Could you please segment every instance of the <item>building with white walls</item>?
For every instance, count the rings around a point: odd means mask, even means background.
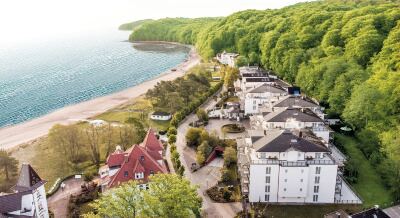
[[[250,90],[244,94],[244,107],[245,115],[249,115],[254,114],[259,112],[259,107],[263,106],[265,104],[272,104],[277,101],[288,93],[282,88],[278,86],[265,84],[261,84],[261,85],[257,87]]]
[[[20,173],[19,178],[16,185],[12,188],[12,193],[0,193],[0,217],[26,217],[45,218],[49,217],[48,207],[46,198],[45,185],[46,181],[42,180],[35,171],[29,164],[22,164]]]
[[[240,54],[232,53],[228,53],[225,51],[217,55],[216,58],[221,64],[227,65],[231,67],[235,67],[235,60],[239,55]]]
[[[239,169],[243,194],[248,197],[248,202],[258,202],[288,204],[315,204],[338,203],[361,203],[360,199],[342,179],[342,173],[339,169],[339,165],[331,155],[331,150],[308,130],[284,130],[277,129],[264,132],[256,130],[250,130],[247,137],[238,140],[238,157]]]

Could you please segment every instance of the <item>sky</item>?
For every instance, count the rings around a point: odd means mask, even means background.
[[[234,12],[249,9],[273,9],[291,5],[305,0],[0,0],[0,44],[6,44],[39,40],[45,40],[53,38],[60,38],[77,37],[81,34],[92,32],[93,33],[115,29],[122,23],[149,18],[155,19],[167,17],[199,17],[226,16]]]

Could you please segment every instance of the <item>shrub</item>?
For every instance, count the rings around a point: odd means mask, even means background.
[[[176,142],[176,135],[169,135],[168,138],[168,143],[171,144]]]
[[[167,133],[168,137],[170,135],[176,135],[177,133],[177,129],[174,127],[172,126],[168,128],[168,132]]]

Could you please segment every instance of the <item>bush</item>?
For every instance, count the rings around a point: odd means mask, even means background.
[[[85,170],[83,174],[84,181],[88,182],[92,180],[94,177],[98,175],[98,171],[96,167],[90,167],[86,169]]]
[[[171,135],[177,135],[177,129],[174,127],[172,126],[168,128],[167,134],[168,136]]]
[[[169,135],[168,138],[168,143],[171,144],[175,143],[176,141],[176,135]]]

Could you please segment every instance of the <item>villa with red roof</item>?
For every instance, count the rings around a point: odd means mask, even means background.
[[[100,177],[100,184],[103,191],[109,188],[115,187],[125,182],[132,180],[137,180],[142,188],[147,188],[146,184],[148,181],[149,176],[158,173],[169,173],[163,159],[163,145],[157,138],[155,132],[151,129],[149,129],[145,138],[141,144],[136,144],[124,152],[120,146],[117,146],[115,152],[114,152],[108,156],[106,163],[99,171]]]

